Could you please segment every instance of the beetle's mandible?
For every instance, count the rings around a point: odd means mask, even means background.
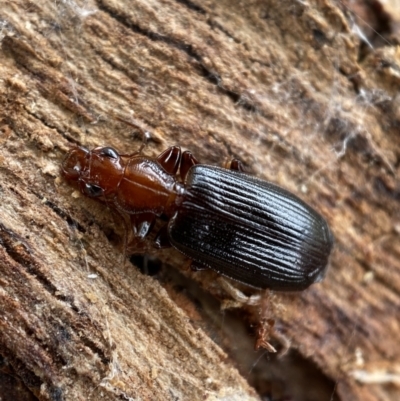
[[[155,243],[158,247],[171,245],[194,261],[195,266],[210,268],[225,276],[253,287],[287,291],[303,290],[313,283],[322,279],[325,273],[333,243],[333,236],[327,223],[320,215],[298,197],[274,184],[243,173],[240,162],[233,160],[229,169],[200,164],[189,151],[181,152],[180,147],[172,146],[155,158],[147,157],[138,152],[130,155],[122,155],[110,147],[101,147],[90,150],[79,146],[69,151],[62,165],[62,174],[68,181],[76,181],[83,195],[98,199],[129,215],[135,235],[142,238],[148,234],[157,218],[163,217],[169,220],[157,235]]]

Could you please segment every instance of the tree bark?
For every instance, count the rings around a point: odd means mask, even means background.
[[[282,1],[125,1],[121,0],[16,2],[1,0],[0,105],[0,354],[3,368],[0,391],[6,391],[6,378],[11,376],[27,386],[32,396],[42,400],[113,400],[121,398],[151,400],[254,400],[264,397],[300,400],[392,400],[400,398],[400,327],[398,318],[400,303],[400,159],[399,54],[396,35],[371,49],[365,44],[349,11],[328,0],[304,2]],[[154,156],[174,143],[192,151],[201,162],[218,165],[232,157],[240,158],[253,174],[277,183],[302,197],[327,218],[337,239],[326,280],[299,294],[266,293],[260,307],[221,316],[215,310],[216,301],[193,283],[192,278],[216,297],[228,297],[212,272],[186,273],[184,259],[173,249],[159,254],[159,259],[183,272],[157,281],[124,261],[118,241],[123,230],[107,208],[81,196],[60,178],[59,166],[69,146],[77,144],[91,147],[109,145],[124,153],[133,153],[140,145],[140,135],[114,117],[126,119],[152,132],[145,154]],[[254,337],[243,320],[250,315],[275,321],[273,336],[285,338],[290,351],[280,359],[250,350]],[[190,286],[184,292],[177,284],[181,279]],[[205,311],[213,303],[215,312],[207,317]]]

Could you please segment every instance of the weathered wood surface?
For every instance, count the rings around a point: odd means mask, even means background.
[[[247,376],[263,395],[270,380],[282,380],[283,393],[295,400],[334,399],[359,401],[399,399],[400,349],[399,311],[400,307],[400,144],[399,49],[387,42],[359,58],[361,43],[352,26],[350,14],[327,0],[315,2],[271,1],[267,2],[211,1],[124,1],[120,0],[15,2],[2,0],[0,4],[0,128],[0,355],[37,398],[44,400],[112,400],[127,397],[137,400],[257,399],[257,394],[238,373],[237,366],[247,375],[252,363],[257,377]],[[154,155],[173,143],[191,150],[203,162],[218,164],[232,156],[242,159],[252,172],[294,191],[320,211],[330,223],[337,241],[326,280],[300,294],[275,294],[260,317],[271,317],[272,308],[277,330],[289,339],[292,352],[278,362],[261,359],[248,348],[254,339],[231,326],[228,318],[224,326],[236,364],[194,323],[196,312],[189,300],[130,266],[123,267],[120,251],[108,241],[114,223],[105,207],[78,196],[59,177],[59,165],[70,144],[111,145],[129,153],[140,145],[131,128],[115,121],[113,113],[151,129],[154,139],[145,152]],[[161,257],[180,269],[182,258],[171,252]],[[328,384],[323,397],[312,393],[325,380]],[[207,285],[215,277],[202,272],[196,278]],[[297,363],[317,376],[293,373]],[[217,282],[211,288],[218,294]]]

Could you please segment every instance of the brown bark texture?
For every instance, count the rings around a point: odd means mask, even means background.
[[[400,181],[400,50],[391,15],[375,5],[373,22],[365,25],[342,3],[326,0],[296,1],[156,0],[0,1],[0,389],[0,399],[81,400],[260,400],[322,400],[363,401],[400,399]],[[298,294],[264,292],[262,304],[223,312],[217,300],[230,299],[213,272],[188,273],[186,259],[171,249],[157,255],[165,266],[157,277],[146,276],[128,262],[123,262],[121,221],[106,207],[80,195],[60,177],[60,163],[71,145],[98,146],[110,145],[124,153],[134,153],[141,141],[138,130],[114,118],[118,116],[152,132],[145,153],[153,157],[175,143],[192,151],[201,162],[218,165],[232,157],[240,158],[251,173],[292,190],[326,217],[337,240],[325,280]],[[274,322],[270,340],[278,349],[284,343],[290,350],[282,357],[252,350],[256,322]],[[359,1],[357,11],[368,21],[368,9]]]

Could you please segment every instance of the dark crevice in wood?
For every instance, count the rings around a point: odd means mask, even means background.
[[[184,5],[189,9],[203,15],[207,15],[207,11],[203,8],[189,0],[175,0],[176,2]]]
[[[24,109],[26,113],[39,121],[45,126],[50,129],[56,130],[58,134],[68,141],[68,142],[73,144],[76,145],[81,145],[81,143],[74,138],[68,135],[55,126],[50,124],[48,121],[35,114],[24,108]]]
[[[8,255],[18,264],[25,268],[28,273],[35,277],[50,294],[61,301],[69,303],[71,307],[76,313],[80,313],[79,308],[73,305],[73,297],[68,295],[60,294],[58,289],[43,273],[38,262],[33,258],[31,250],[24,239],[17,234],[0,223],[0,244],[5,250]]]
[[[34,276],[52,296],[61,301],[67,303],[74,312],[83,318],[86,314],[78,308],[74,303],[74,297],[70,295],[60,294],[60,292],[54,284],[50,282],[48,278],[41,272],[38,264],[31,255],[31,251],[23,239],[11,230],[0,223],[0,244],[14,261],[25,268],[27,272]],[[88,338],[83,335],[80,338],[83,343],[95,353],[99,355],[99,357],[104,364],[108,364],[110,360],[99,347]],[[66,364],[65,360],[62,364]],[[80,331],[76,329],[75,331]]]
[[[10,351],[5,351],[2,355],[8,359],[9,363],[15,372],[17,376],[21,379],[25,386],[37,396],[40,388],[43,383],[43,381],[40,377],[36,375],[34,371],[30,369],[19,359],[14,357],[13,351],[9,350]]]
[[[186,53],[186,54],[197,62],[196,66],[203,77],[211,83],[217,86],[220,91],[231,99],[236,104],[247,111],[254,112],[256,111],[262,115],[262,113],[257,109],[255,105],[245,99],[242,95],[223,86],[220,74],[216,71],[212,71],[206,67],[203,61],[203,57],[194,50],[192,45],[180,42],[177,39],[162,35],[142,28],[138,25],[134,23],[126,16],[122,15],[115,10],[112,9],[100,1],[99,2],[99,8],[106,13],[129,29],[136,33],[146,37],[153,41],[157,41],[165,43],[177,49]]]
[[[32,252],[24,239],[17,234],[0,223],[0,243],[11,258],[17,263],[25,268],[28,272],[36,277],[47,291],[53,295],[55,295],[57,289],[39,269],[37,263],[32,256]]]
[[[76,228],[79,232],[84,233],[86,233],[86,229],[75,220],[67,213],[60,208],[52,202],[48,200],[43,203],[47,206],[50,207],[53,211],[67,222],[69,226]],[[40,198],[39,194],[38,196],[37,194],[38,198]]]
[[[36,401],[38,400],[18,375],[7,358],[4,358],[0,353],[0,395],[2,400],[27,401]]]
[[[98,346],[91,340],[87,337],[85,336],[81,336],[80,339],[83,343],[86,346],[93,351],[93,353],[97,354],[104,365],[108,366],[111,360],[107,355],[106,357],[105,351]]]
[[[332,401],[342,401],[336,391],[337,383],[323,371],[310,359],[306,358],[298,351],[292,349],[284,358],[271,358],[269,363],[273,371],[281,372],[279,380],[273,377],[269,380],[254,384],[263,400],[273,400],[282,401],[286,400],[307,399],[305,395],[309,395],[311,400],[314,392],[321,395],[321,400]],[[297,399],[296,388],[298,383],[303,383],[303,387],[301,390],[302,397]],[[309,387],[307,379],[313,380],[313,387]],[[322,398],[322,393],[326,397],[330,398]]]
[[[242,42],[231,33],[222,25],[218,22],[212,19],[208,19],[207,22],[211,29],[217,29],[220,31],[230,39],[234,40],[236,43],[240,43]]]

